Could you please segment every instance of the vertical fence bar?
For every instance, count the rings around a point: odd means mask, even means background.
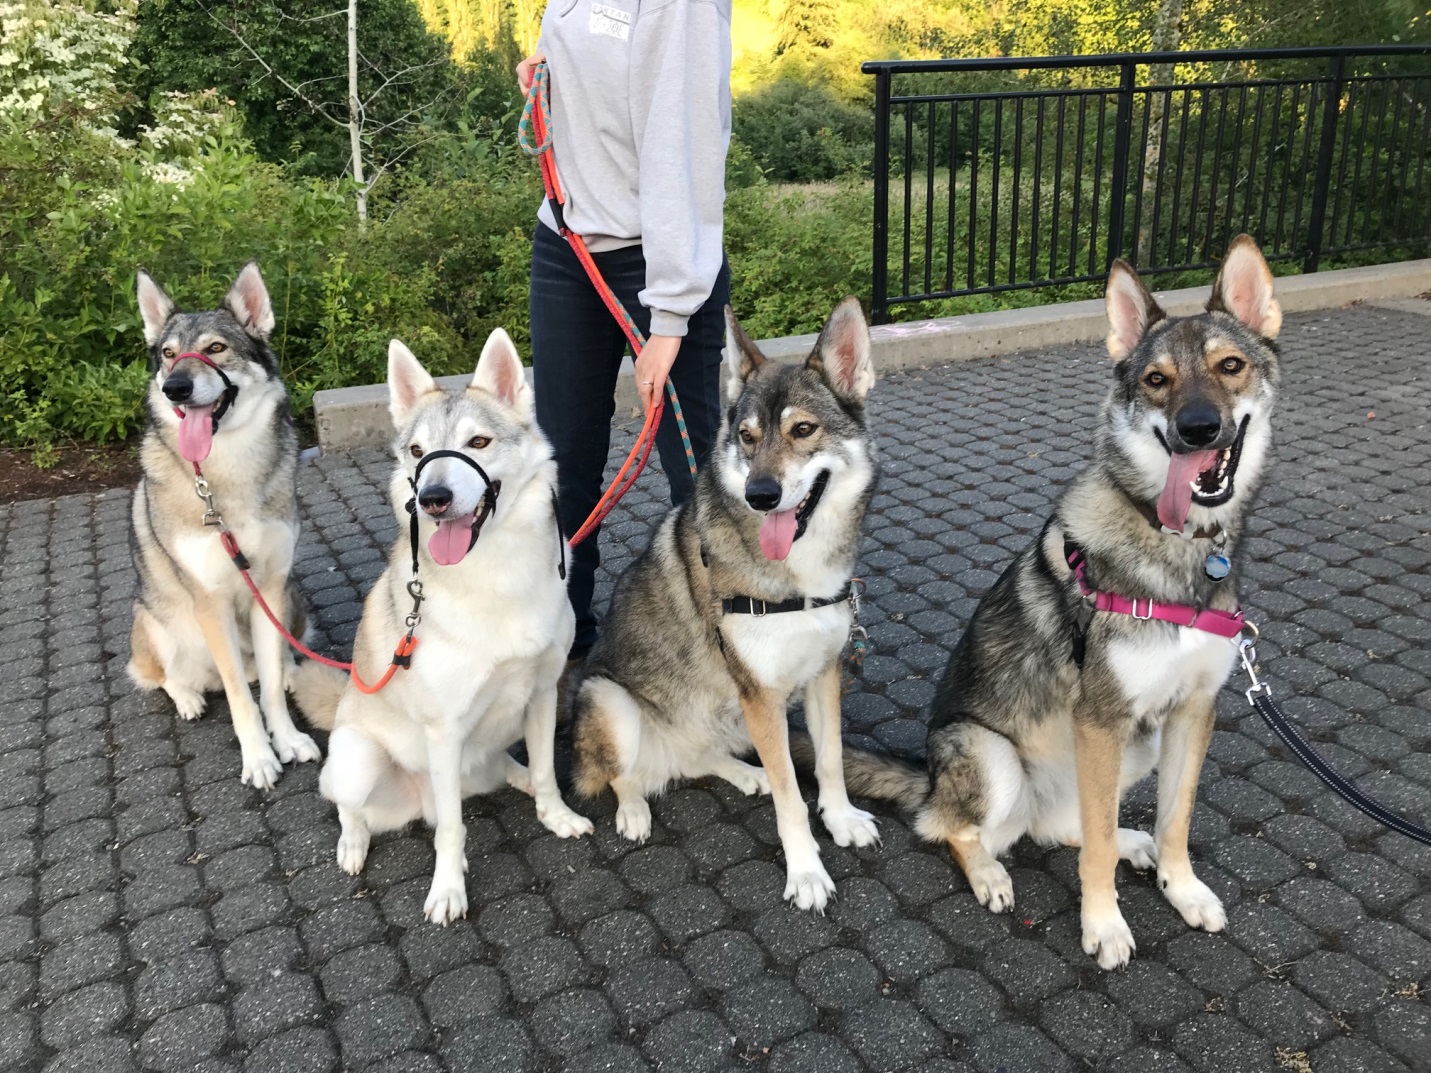
[[[1023,132],[1023,107],[1024,97],[1015,98],[1014,124],[1013,171],[1011,196],[1009,262],[1008,283],[1012,284],[1016,282],[1018,255],[1019,213],[1020,212]]]
[[[1043,96],[1038,96],[1035,124],[1035,154],[1033,168],[1033,181],[1029,263],[1029,276],[1034,280],[1038,279],[1038,267],[1039,227],[1041,208],[1041,173],[1043,164],[1044,112],[1047,98]]]
[[[990,183],[990,207],[989,240],[986,285],[991,286],[995,285],[997,278],[997,260],[1000,206],[1000,176],[1002,159],[1004,99],[1000,98],[992,102],[994,109],[993,148]]]
[[[1111,266],[1113,260],[1122,254],[1124,249],[1124,221],[1126,205],[1136,66],[1132,60],[1122,63],[1117,100],[1113,170],[1110,187],[1109,231],[1107,241],[1105,268]]]
[[[1338,52],[1331,60],[1327,85],[1328,91],[1323,113],[1321,133],[1312,202],[1309,213],[1307,246],[1302,269],[1308,274],[1317,270],[1320,259],[1339,108],[1345,73],[1345,55]]]
[[[958,116],[958,106],[959,102],[956,98],[950,102],[950,135],[948,209],[946,235],[946,279],[945,290],[954,290],[955,224],[957,216],[957,170],[959,157]]]
[[[976,97],[973,102],[970,178],[969,183],[969,224],[967,236],[967,266],[966,287],[972,290],[975,286],[975,270],[978,180],[978,172],[980,153],[980,99]]]
[[[873,159],[873,233],[871,318],[874,324],[882,324],[888,321],[888,247],[889,117],[891,76],[888,70],[880,70],[875,75],[875,113]]]
[[[926,295],[932,292],[934,224],[935,176],[936,154],[935,135],[936,103],[932,100],[928,102],[926,132],[926,194],[924,250],[925,256],[924,291]]]
[[[1058,231],[1061,207],[1064,134],[1064,126],[1066,114],[1066,96],[1060,95],[1057,99],[1058,103],[1054,153],[1053,202],[1049,235],[1049,265],[1048,278],[1053,278],[1057,275]]]
[[[1079,245],[1079,222],[1082,193],[1082,178],[1084,170],[1084,154],[1086,119],[1086,105],[1089,97],[1079,94],[1079,112],[1074,157],[1073,175],[1074,187],[1071,217],[1069,251],[1069,275],[1075,275]]]

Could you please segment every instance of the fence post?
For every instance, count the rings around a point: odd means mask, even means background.
[[[1312,200],[1309,212],[1307,242],[1303,265],[1304,274],[1318,271],[1329,191],[1345,71],[1345,53],[1338,53],[1331,58],[1328,82],[1328,93],[1323,112],[1322,125]]]
[[[1136,63],[1130,60],[1122,63],[1115,121],[1115,140],[1112,179],[1110,185],[1110,208],[1105,267],[1110,267],[1113,260],[1123,253],[1123,234],[1126,208],[1133,109],[1133,93],[1135,85]]]
[[[873,165],[873,243],[871,321],[875,324],[887,323],[888,317],[888,258],[889,140],[891,77],[889,69],[881,69],[875,72],[875,113]]]

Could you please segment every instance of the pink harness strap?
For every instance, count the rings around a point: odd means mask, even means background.
[[[1188,605],[1164,603],[1151,600],[1132,599],[1116,594],[1094,590],[1085,578],[1086,560],[1081,549],[1074,548],[1066,557],[1084,597],[1092,597],[1095,610],[1128,615],[1140,620],[1159,620],[1186,628],[1192,628],[1228,639],[1236,638],[1243,631],[1244,617],[1241,609],[1233,613],[1212,609],[1198,609]]]

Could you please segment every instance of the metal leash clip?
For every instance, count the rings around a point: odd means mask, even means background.
[[[194,487],[195,493],[205,504],[206,510],[202,518],[202,524],[206,526],[215,526],[223,527],[223,520],[215,505],[214,496],[206,479],[201,475],[196,475],[194,479]]]
[[[1249,705],[1254,705],[1256,695],[1271,697],[1270,686],[1260,680],[1257,673],[1257,660],[1256,643],[1260,638],[1260,633],[1254,622],[1244,621],[1244,630],[1251,630],[1250,635],[1244,633],[1238,641],[1238,652],[1243,668],[1252,684],[1245,692]]]
[[[415,577],[407,583],[407,591],[414,601],[412,609],[408,614],[405,621],[410,637],[412,632],[421,621],[421,617],[419,612],[420,606],[424,599],[423,588],[420,579]]]
[[[868,632],[859,622],[859,614],[861,598],[866,588],[863,578],[851,578],[848,602],[852,617],[848,640],[850,645],[850,653],[847,660],[849,672],[853,676],[861,674],[868,648]]]

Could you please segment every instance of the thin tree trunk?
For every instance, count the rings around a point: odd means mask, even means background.
[[[1139,222],[1137,249],[1137,265],[1147,268],[1155,237],[1151,232],[1153,200],[1162,156],[1162,125],[1170,103],[1171,92],[1151,94],[1148,115],[1148,127],[1142,172],[1142,218]],[[1154,24],[1151,46],[1153,51],[1173,51],[1178,49],[1181,41],[1184,0],[1160,0]],[[1171,84],[1175,67],[1171,64],[1156,64],[1149,67],[1150,83],[1156,85]]]
[[[349,116],[348,125],[350,140],[352,173],[357,186],[356,205],[360,228],[367,223],[367,187],[365,181],[362,148],[362,122],[358,83],[357,12],[357,0],[348,0],[348,104]]]

